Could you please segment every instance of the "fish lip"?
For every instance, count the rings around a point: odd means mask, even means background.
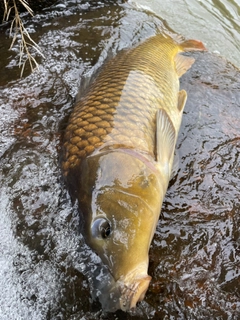
[[[148,275],[144,275],[146,276],[141,277],[129,284],[130,283],[123,283],[121,286],[121,296],[119,300],[121,310],[126,311],[127,311],[136,307],[137,302],[142,301],[144,298],[150,283],[151,279],[152,278]]]

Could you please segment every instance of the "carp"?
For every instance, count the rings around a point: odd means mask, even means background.
[[[158,33],[133,48],[124,50],[105,63],[75,105],[64,134],[62,157],[62,171],[72,198],[78,200],[79,210],[82,216],[83,232],[87,243],[99,256],[108,269],[114,280],[112,291],[120,294],[112,309],[120,309],[127,311],[135,307],[137,302],[143,300],[151,279],[148,273],[149,249],[160,214],[161,208],[171,175],[175,147],[187,94],[185,90],[179,90],[179,78],[190,68],[194,61],[191,57],[182,55],[181,52],[206,50],[202,42],[195,40],[185,40],[179,36],[174,37]]]

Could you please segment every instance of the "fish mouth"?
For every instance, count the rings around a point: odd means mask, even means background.
[[[152,278],[148,275],[146,270],[146,266],[143,266],[143,271],[142,268],[137,268],[132,271],[128,272],[125,276],[122,276],[116,280],[107,267],[105,270],[104,277],[93,278],[92,296],[94,299],[98,298],[102,306],[102,309],[106,312],[114,312],[120,309],[125,312],[129,311],[134,308],[135,308],[137,303],[143,300],[148,289],[150,282]]]
[[[125,283],[121,285],[121,296],[119,300],[121,310],[126,311],[136,307],[137,302],[139,302],[143,300],[148,289],[151,278],[149,275],[147,275],[135,280],[131,283]]]

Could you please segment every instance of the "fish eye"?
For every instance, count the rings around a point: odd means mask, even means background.
[[[101,237],[102,239],[106,239],[110,236],[111,232],[111,228],[110,224],[108,220],[104,218],[99,218],[95,220],[92,225],[91,230],[93,237]]]

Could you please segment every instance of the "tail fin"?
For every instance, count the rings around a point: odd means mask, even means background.
[[[179,45],[182,50],[186,52],[187,51],[207,51],[206,47],[204,45],[201,41],[195,40],[188,40],[181,42]]]
[[[195,60],[195,59],[191,57],[187,57],[180,54],[177,54],[175,57],[175,65],[176,71],[178,75],[178,77],[180,77],[191,67]]]

